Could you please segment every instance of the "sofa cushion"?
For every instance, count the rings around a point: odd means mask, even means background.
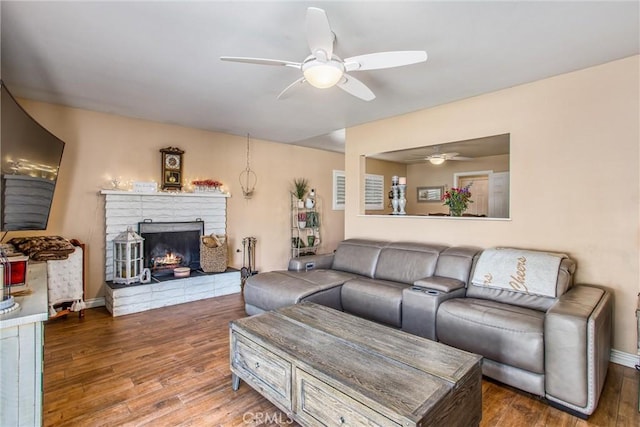
[[[415,243],[392,243],[385,247],[381,250],[375,270],[375,278],[378,279],[411,284],[417,280],[427,277],[432,276],[434,273],[440,252],[446,248],[444,246]]]
[[[349,239],[340,243],[335,251],[332,269],[347,272],[354,273],[363,276],[373,278],[381,249],[386,246],[388,242],[360,239]]]
[[[521,292],[516,292],[500,289],[486,287],[469,284],[467,290],[467,297],[487,299],[537,310],[546,311],[554,304],[557,298],[526,294]],[[558,298],[569,290],[573,284],[573,275],[575,271],[575,261],[566,257],[560,264],[558,275],[556,293]]]
[[[258,274],[247,278],[244,288],[244,295],[245,303],[258,307],[264,310],[272,310],[297,303],[304,299],[309,298],[322,292],[328,292],[333,288],[341,286],[346,281],[356,276],[352,274],[329,270],[312,270],[303,272],[281,271],[276,271]],[[337,305],[339,309],[339,293],[336,293]],[[336,304],[326,304],[334,307]]]
[[[402,283],[385,281],[372,279],[358,278],[347,281],[343,286],[341,290],[342,305],[345,311],[372,320],[398,327],[401,327],[402,317],[401,309],[402,299],[402,290],[411,286]]]
[[[457,298],[442,302],[437,313],[436,324],[437,336],[444,343],[465,350],[479,354],[494,361],[536,373],[544,374],[544,313],[539,311],[493,301],[471,298]]]
[[[447,277],[461,281],[465,283],[465,285],[469,282],[471,270],[475,256],[481,251],[479,248],[458,246],[460,247],[450,247],[441,252],[437,264],[435,274],[436,276]]]

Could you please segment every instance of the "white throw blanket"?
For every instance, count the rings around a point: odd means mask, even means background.
[[[472,285],[489,287],[550,297],[556,297],[556,286],[560,263],[567,256],[564,254],[506,248],[494,248],[483,251],[476,265],[472,281]]]
[[[71,311],[79,311],[87,307],[83,300],[83,252],[81,247],[75,247],[75,251],[69,255],[66,260],[57,260],[47,261],[47,272],[48,294],[49,311],[51,316],[55,316],[56,312],[53,306],[60,303],[68,302],[72,302]]]

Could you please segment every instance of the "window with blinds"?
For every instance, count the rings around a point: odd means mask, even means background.
[[[345,210],[345,171],[333,170],[333,210]]]
[[[385,195],[384,186],[384,176],[382,175],[365,174],[365,210],[384,210]]]

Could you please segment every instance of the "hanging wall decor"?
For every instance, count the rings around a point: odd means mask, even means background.
[[[248,133],[247,135],[246,167],[245,170],[241,173],[239,179],[242,189],[243,194],[245,199],[250,199],[253,195],[257,181],[257,176],[254,171],[250,167],[250,137]]]

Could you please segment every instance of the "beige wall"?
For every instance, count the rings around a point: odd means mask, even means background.
[[[612,290],[615,298],[614,348],[629,353],[636,352],[635,310],[640,281],[639,260],[639,193],[640,187],[639,116],[639,56],[630,58],[437,107],[348,129],[346,151],[347,204],[345,218],[345,237],[371,237],[374,229],[376,238],[418,240],[455,245],[461,244],[485,247],[504,245],[566,252],[578,261],[577,282],[597,284]],[[511,134],[511,220],[496,220],[414,217],[358,216],[361,155],[499,134]]]
[[[238,268],[242,266],[241,239],[247,236],[257,236],[256,267],[261,271],[286,268],[290,253],[289,191],[294,177],[307,177],[319,196],[321,215],[321,252],[332,252],[344,235],[344,211],[332,211],[332,169],[344,170],[344,156],[337,153],[251,139],[251,166],[258,178],[255,195],[251,200],[243,199],[238,177],[246,166],[246,138],[70,108],[25,100],[19,100],[25,109],[44,126],[66,142],[47,234],[59,234],[69,238],[77,238],[87,243],[88,299],[104,296],[104,197],[99,195],[100,188],[109,188],[109,176],[120,176],[123,180],[160,181],[160,148],[176,146],[184,150],[184,173],[187,182],[197,178],[210,178],[222,181],[232,197],[228,199],[227,229],[230,240],[230,264]],[[24,234],[11,232],[6,239]]]

